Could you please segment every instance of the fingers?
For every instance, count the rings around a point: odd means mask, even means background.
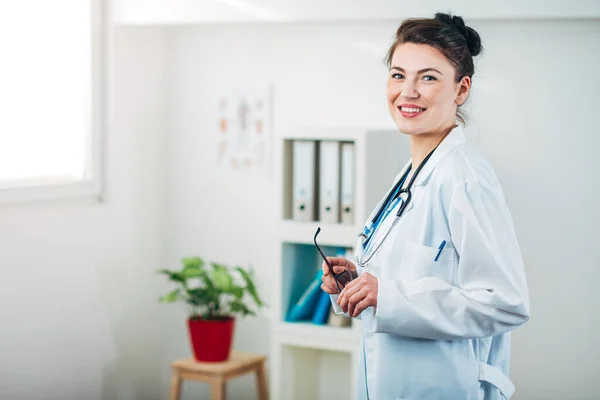
[[[359,280],[355,280],[351,282],[343,289],[338,298],[338,303],[344,312],[348,312],[348,308],[350,300],[350,298],[354,295],[360,290],[360,286],[355,283]]]
[[[348,269],[344,266],[335,265],[337,266],[333,266],[333,270],[335,274],[339,274],[347,270]]]
[[[353,263],[343,257],[327,257],[327,259],[332,266],[334,273],[338,274],[344,272],[342,271],[348,270],[355,271],[356,269]],[[325,275],[328,275],[330,272],[327,264],[324,260],[322,264],[322,269]]]
[[[346,264],[346,259],[343,257],[338,257],[328,256],[327,259],[331,264],[333,266],[339,265],[340,266],[345,266]]]
[[[348,290],[356,286],[357,285],[359,285],[361,281],[360,278],[357,278],[350,281],[345,284],[344,288],[347,288]]]
[[[358,303],[363,302],[366,296],[366,291],[363,287],[361,289],[349,298],[348,305],[348,315],[353,316],[355,315],[355,310]]]
[[[360,315],[368,306],[369,308],[369,304],[366,297],[360,301],[356,305],[352,314],[348,313],[352,317],[356,317]]]
[[[327,276],[323,275],[321,278],[322,283],[321,288],[324,291],[329,294],[337,294],[338,292],[336,284],[334,279],[332,275]]]
[[[333,269],[333,273],[337,275],[342,273],[345,271],[350,271],[350,275],[354,277],[356,270],[354,264],[343,257],[327,257],[327,261],[331,264]],[[332,294],[336,294],[339,292],[336,285],[335,280],[330,271],[329,267],[325,261],[323,261],[322,266],[323,275],[321,279],[324,284],[320,287],[326,292]],[[341,280],[339,283],[342,288],[348,285],[342,285]]]
[[[339,294],[340,292],[334,280],[329,281],[328,279],[323,279],[322,277],[322,281],[321,288],[322,290],[329,294]]]
[[[321,288],[323,291],[329,294],[337,294],[337,288],[334,286],[327,285],[326,283],[322,283]]]
[[[334,271],[336,274],[348,269],[347,265],[344,261],[344,258],[340,257],[327,257],[327,259],[332,266]],[[324,260],[322,263],[322,269],[325,275],[327,275],[330,273],[329,268],[326,262]]]
[[[342,257],[337,257],[340,259],[338,264],[341,266],[345,267],[346,270],[349,270],[356,271],[356,267],[351,261],[347,259]]]
[[[327,257],[328,261],[330,262],[332,266],[339,266],[344,268],[342,269],[348,269],[355,270],[356,268],[354,264],[350,261],[347,259],[343,257]]]
[[[326,276],[328,276],[330,273],[328,265],[323,260],[322,267],[323,275]],[[335,272],[335,267],[334,270]]]
[[[359,316],[368,306],[377,306],[377,296],[378,294],[377,279],[368,273],[366,273],[347,284],[340,294],[338,299],[338,303],[344,312],[353,317]]]

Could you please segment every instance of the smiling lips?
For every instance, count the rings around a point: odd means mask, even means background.
[[[413,118],[418,116],[422,114],[427,109],[413,104],[403,104],[397,107],[403,117],[408,118]]]

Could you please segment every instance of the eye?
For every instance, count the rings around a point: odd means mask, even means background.
[[[436,81],[437,79],[436,77],[429,75],[427,75],[423,77],[423,80],[428,81]]]
[[[405,77],[402,74],[398,73],[394,73],[393,75],[392,73],[392,78],[395,79],[401,79]]]

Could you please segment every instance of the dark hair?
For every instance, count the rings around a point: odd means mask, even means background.
[[[474,29],[467,27],[461,17],[443,13],[436,13],[434,18],[415,18],[404,20],[396,32],[395,39],[386,56],[386,65],[390,68],[393,55],[397,46],[404,43],[425,44],[437,49],[455,66],[457,83],[465,76],[473,77],[474,71],[473,58],[483,51],[480,36]],[[464,125],[465,116],[462,110],[457,110],[457,117]]]

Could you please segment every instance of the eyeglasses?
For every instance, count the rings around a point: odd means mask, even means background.
[[[353,279],[352,275],[350,271],[346,270],[338,274],[334,273],[333,267],[317,243],[317,237],[321,230],[319,226],[314,237],[314,243],[321,256],[327,265],[331,274],[334,278],[338,292],[341,292],[344,286]]]

